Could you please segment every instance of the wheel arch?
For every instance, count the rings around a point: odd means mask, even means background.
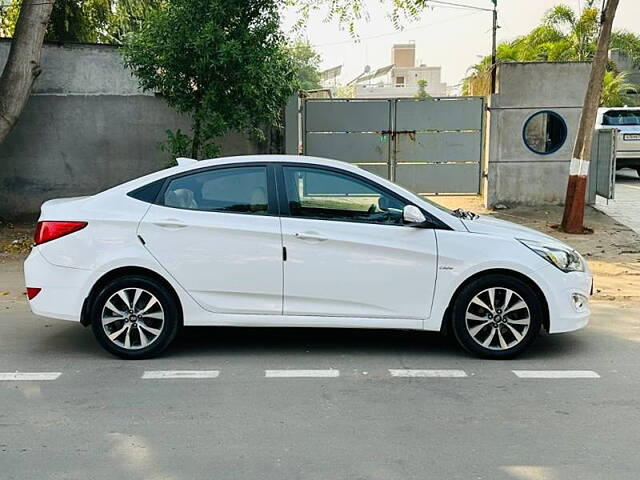
[[[481,271],[474,274],[463,281],[456,289],[451,297],[447,307],[445,310],[441,330],[442,333],[447,333],[449,332],[453,306],[455,300],[462,289],[475,280],[481,277],[494,274],[499,274],[511,276],[517,278],[527,284],[535,293],[541,303],[543,314],[542,320],[545,331],[549,332],[550,317],[548,303],[546,298],[542,290],[536,282],[526,275],[520,272],[514,270],[501,268],[495,268]]]
[[[92,308],[95,297],[100,290],[109,282],[116,278],[128,275],[136,275],[150,277],[162,284],[173,297],[179,314],[180,326],[183,326],[183,308],[179,297],[175,289],[163,276],[152,270],[144,267],[136,266],[125,266],[116,268],[105,273],[94,283],[83,303],[80,322],[85,327],[91,325],[91,319],[89,314]]]

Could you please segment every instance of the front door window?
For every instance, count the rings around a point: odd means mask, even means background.
[[[284,166],[284,174],[288,204],[291,217],[311,218],[327,220],[381,224],[402,225],[402,212],[406,203],[398,198],[368,183],[353,176],[329,170],[305,167],[292,167]]]

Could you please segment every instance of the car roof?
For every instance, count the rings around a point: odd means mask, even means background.
[[[602,107],[598,108],[598,112],[618,111],[620,110],[624,111],[627,110],[631,110],[635,111],[640,110],[639,106],[625,106],[621,107]]]
[[[358,166],[343,161],[302,155],[266,154],[257,154],[255,155],[243,155],[237,156],[221,157],[193,162],[188,164],[187,170],[219,165],[226,164],[256,162],[265,163],[277,162],[296,163],[311,163],[326,166],[333,166],[344,169],[353,170],[361,170]]]
[[[116,186],[103,192],[128,190],[139,187],[156,180],[194,170],[221,165],[229,165],[247,163],[271,163],[275,162],[290,163],[305,163],[324,166],[335,167],[344,170],[361,173],[366,176],[368,172],[353,164],[337,160],[315,157],[299,155],[265,154],[253,154],[251,155],[246,155],[223,157],[199,161],[183,158],[182,157],[179,165],[159,170]]]

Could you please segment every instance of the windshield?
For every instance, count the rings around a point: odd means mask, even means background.
[[[640,110],[613,110],[606,112],[603,116],[603,125],[616,126],[620,126],[631,125],[636,126],[640,125]]]

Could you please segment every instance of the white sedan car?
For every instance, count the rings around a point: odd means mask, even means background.
[[[51,200],[43,204],[35,236],[35,246],[24,264],[29,303],[34,314],[79,322],[92,328],[99,343],[109,352],[126,359],[147,358],[161,353],[172,341],[181,326],[327,327],[405,329],[452,332],[462,347],[479,356],[500,359],[513,357],[528,348],[543,327],[548,333],[570,332],[586,325],[590,314],[588,303],[592,281],[586,262],[576,250],[542,233],[500,220],[478,216],[462,210],[450,212],[390,182],[348,163],[318,158],[279,155],[234,157],[203,161],[180,159],[178,166],[142,177],[93,196]]]

